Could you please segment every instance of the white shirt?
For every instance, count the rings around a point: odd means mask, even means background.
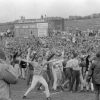
[[[73,68],[73,70],[80,70],[79,63],[78,59],[74,58],[75,59],[71,59],[67,62],[66,67],[66,68],[71,67],[69,68]]]

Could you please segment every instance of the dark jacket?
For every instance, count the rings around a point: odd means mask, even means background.
[[[91,66],[90,67],[88,75],[88,79],[89,81],[91,77],[93,82],[93,83],[98,84],[100,84],[100,58],[96,58],[93,62]]]
[[[26,68],[27,67],[27,63],[23,61],[21,61],[20,64],[21,68]]]

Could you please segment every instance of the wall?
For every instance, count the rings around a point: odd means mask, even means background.
[[[38,37],[47,36],[48,32],[48,23],[16,23],[15,25],[15,29],[14,29],[16,37],[20,37],[19,36],[23,37],[27,37],[33,35],[37,37],[40,36]]]
[[[38,37],[44,37],[48,36],[48,23],[37,23],[38,35]]]
[[[31,35],[33,35],[37,36],[37,30],[36,23],[16,23],[15,26],[14,30],[15,34],[16,37],[20,37],[19,36],[23,37],[27,37]]]
[[[51,30],[58,30],[63,31],[64,29],[64,19],[63,18],[59,18],[53,17],[54,18],[50,17],[52,18],[48,18],[44,19],[46,20],[47,23],[48,21],[48,28]]]

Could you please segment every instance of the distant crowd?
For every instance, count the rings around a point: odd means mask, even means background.
[[[50,92],[53,91],[65,91],[66,89],[71,92],[75,92],[79,91],[82,92],[86,91],[90,91],[94,92],[96,83],[94,87],[94,80],[90,77],[92,77],[91,67],[95,66],[99,66],[99,60],[100,54],[96,52],[100,50],[99,49],[100,42],[98,33],[95,35],[90,36],[85,34],[82,33],[84,32],[79,32],[76,34],[72,33],[66,34],[63,35],[65,36],[57,35],[57,34],[53,36],[49,37],[45,37],[39,38],[40,37],[18,38],[13,37],[9,38],[3,38],[1,41],[1,48],[5,55],[5,56],[1,54],[3,54],[1,51],[0,57],[1,55],[1,59],[5,60],[10,65],[14,67],[12,68],[16,71],[17,75],[16,73],[17,78],[20,78],[26,80],[27,87],[28,86],[29,86],[28,90],[24,93],[23,99],[27,98],[28,93],[33,89],[34,89],[36,85],[38,90],[43,90],[45,87],[45,92],[47,100],[51,100]],[[2,63],[4,64],[6,63],[1,60],[1,64],[3,67]],[[96,97],[98,97],[98,91],[97,89],[97,93]],[[94,62],[96,61],[97,63]]]

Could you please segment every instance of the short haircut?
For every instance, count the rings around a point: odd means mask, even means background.
[[[100,50],[98,53],[97,51],[96,57],[100,58]]]

